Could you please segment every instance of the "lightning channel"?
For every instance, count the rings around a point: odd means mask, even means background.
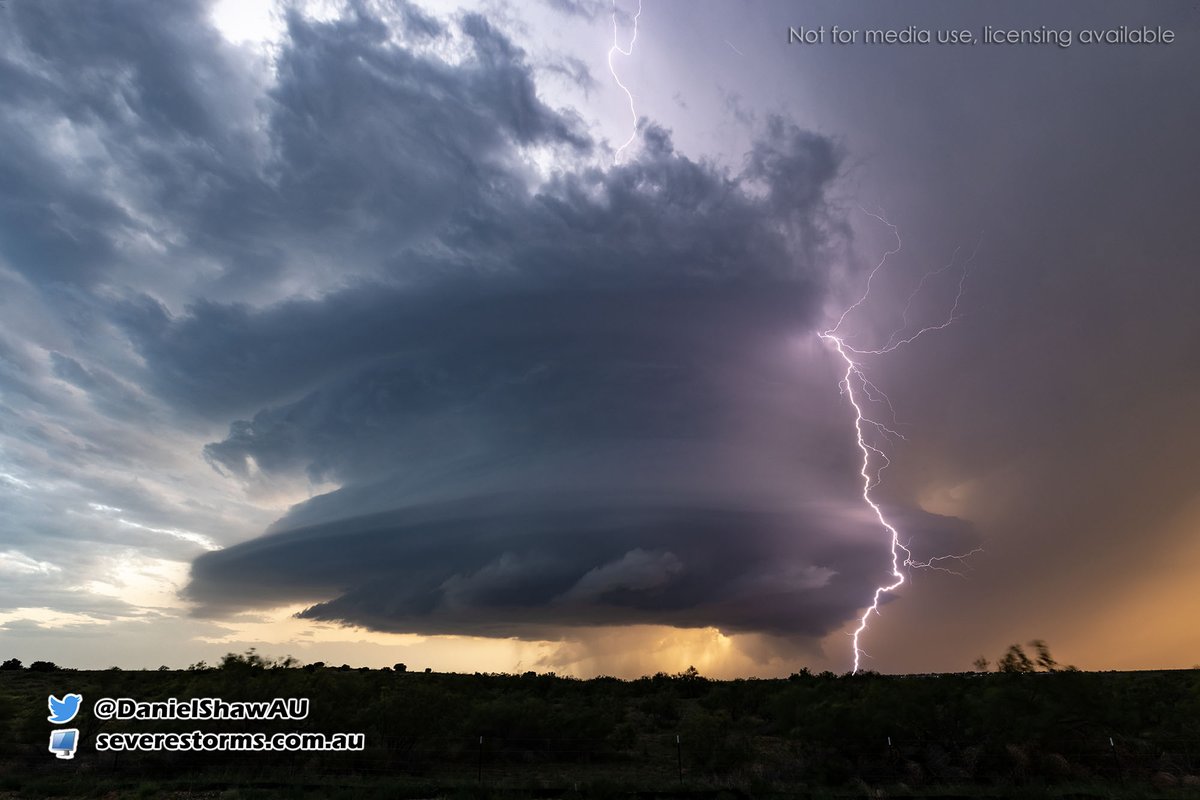
[[[910,332],[909,316],[913,302],[930,280],[954,268],[959,259],[957,249],[948,264],[938,269],[926,272],[910,294],[902,314],[900,326],[890,335],[884,345],[876,348],[857,348],[848,343],[846,334],[840,332],[850,315],[866,303],[877,275],[903,246],[899,228],[882,216],[862,209],[867,214],[888,227],[897,240],[895,246],[887,250],[869,274],[862,295],[842,312],[834,326],[817,335],[831,346],[844,363],[846,369],[838,386],[853,412],[853,427],[857,445],[862,457],[859,473],[862,479],[862,499],[888,537],[890,549],[891,576],[874,590],[870,604],[864,610],[853,633],[853,674],[858,672],[865,653],[859,643],[872,615],[880,614],[880,604],[884,595],[894,592],[907,581],[904,569],[925,569],[959,575],[963,574],[949,565],[965,567],[969,557],[982,551],[979,547],[965,554],[937,556],[924,561],[915,560],[910,547],[902,542],[898,529],[886,516],[872,494],[891,462],[883,447],[893,439],[907,440],[893,427],[901,427],[889,397],[864,373],[863,357],[885,355],[914,342],[923,336],[947,328],[958,319],[960,303],[964,293],[968,269],[978,249],[979,241],[971,255],[961,266],[955,299],[945,318]],[[886,407],[890,415],[891,426],[876,419],[870,410],[878,406]]]
[[[608,52],[607,61],[609,69],[615,81],[627,98],[632,120],[632,128],[628,139],[618,147],[614,155],[614,163],[618,162],[623,151],[632,144],[636,137],[638,119],[634,99],[631,91],[621,80],[615,68],[613,59],[617,53],[627,57],[632,55],[633,47],[637,39],[639,18],[642,12],[642,0],[638,1],[638,10],[632,19],[633,31],[627,47],[621,47],[619,43],[618,11],[616,0],[612,0],[613,43]]]

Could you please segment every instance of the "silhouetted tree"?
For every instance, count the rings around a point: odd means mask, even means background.
[[[256,648],[251,647],[243,654],[228,653],[222,658],[219,668],[225,670],[244,670],[287,669],[299,666],[299,661],[290,655],[276,659],[266,658],[257,653]]]
[[[265,668],[269,663],[256,652],[256,648],[251,647],[244,654],[228,653],[222,657],[219,668],[225,670],[260,670]]]
[[[60,668],[54,662],[46,661],[34,661],[29,666],[30,671],[45,672],[58,671]]]
[[[1035,671],[1034,663],[1019,644],[1013,644],[997,663],[998,671],[1005,673],[1031,673]]]
[[[976,672],[987,672],[989,668],[990,664],[989,660],[985,657],[979,656],[973,663]]]
[[[11,658],[0,664],[0,670],[10,671],[11,670],[19,670],[23,669],[22,662],[16,658]]]
[[[1000,672],[1011,673],[1029,673],[1039,671],[1051,672],[1064,671],[1077,671],[1076,667],[1069,665],[1060,669],[1058,662],[1052,657],[1045,641],[1040,639],[1034,639],[1027,644],[1035,651],[1035,657],[1031,659],[1021,646],[1017,644],[1011,645],[1003,657],[997,661],[997,668]],[[982,657],[975,662],[977,668],[981,662],[987,663]]]
[[[407,671],[407,666],[403,663],[396,663],[393,668],[395,672],[403,673]]]
[[[1037,654],[1036,661],[1038,668],[1051,672],[1056,671],[1058,664],[1051,656],[1048,648],[1044,640],[1036,639],[1029,643],[1035,650]]]

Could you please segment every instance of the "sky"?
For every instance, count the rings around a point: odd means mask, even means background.
[[[1186,668],[1200,662],[1200,500],[1194,454],[1200,449],[1200,280],[1196,145],[1200,119],[1200,13],[1194,2],[727,2],[548,0],[538,3],[8,1],[0,10],[0,656],[87,668],[181,666],[242,650],[350,665],[631,677],[693,666],[715,678],[851,668],[854,633],[878,586],[892,583],[890,536],[865,501],[852,398],[895,434],[865,423],[874,501],[914,557],[948,570],[908,568],[859,637],[863,668],[892,673],[963,670],[1015,643],[1044,638],[1058,659],[1086,669]],[[867,30],[1071,30],[1072,44],[866,44]],[[1084,43],[1081,32],[1170,28],[1171,44]],[[846,363],[821,333],[831,329],[862,354],[847,394]],[[825,29],[825,43],[789,43],[789,28]],[[829,41],[831,25],[855,32],[855,43]]]

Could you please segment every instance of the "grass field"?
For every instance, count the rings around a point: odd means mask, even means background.
[[[778,680],[712,681],[690,672],[625,681],[603,678],[584,681],[547,675],[465,675],[322,667],[274,667],[252,658],[231,658],[222,667],[172,671],[0,670],[0,797],[355,798],[502,797],[943,797],[1200,798],[1200,671],[1113,673],[1074,672],[916,676],[801,674]],[[355,752],[97,752],[100,733],[194,732],[339,732],[364,734],[365,748]],[[214,697],[232,702],[307,697],[311,708],[302,721],[100,720],[93,714],[95,700],[108,697],[146,701]],[[68,692],[84,695],[82,710],[69,726],[79,728],[81,740],[75,759],[61,761],[48,752],[47,695]]]

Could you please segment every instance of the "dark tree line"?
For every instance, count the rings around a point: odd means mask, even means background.
[[[353,731],[367,735],[366,752],[237,757],[226,754],[79,754],[77,764],[92,764],[106,780],[163,782],[333,780],[346,774],[429,789],[434,795],[484,779],[500,787],[608,785],[627,792],[678,784],[680,774],[690,787],[739,787],[750,794],[792,791],[797,787],[870,787],[891,793],[948,786],[1112,786],[1200,786],[1200,672],[1089,673],[1058,665],[1043,642],[1010,646],[994,670],[923,676],[839,675],[800,670],[787,679],[712,681],[694,669],[631,680],[608,678],[581,680],[546,674],[447,674],[407,668],[366,669],[265,657],[252,650],[182,670],[50,672],[8,668],[0,673],[0,793],[45,767],[46,692],[78,691],[89,697],[269,699],[276,697],[308,697],[310,717],[291,723],[205,725],[215,730]],[[180,723],[105,721],[82,714],[78,725],[86,742],[102,731],[175,731]]]

